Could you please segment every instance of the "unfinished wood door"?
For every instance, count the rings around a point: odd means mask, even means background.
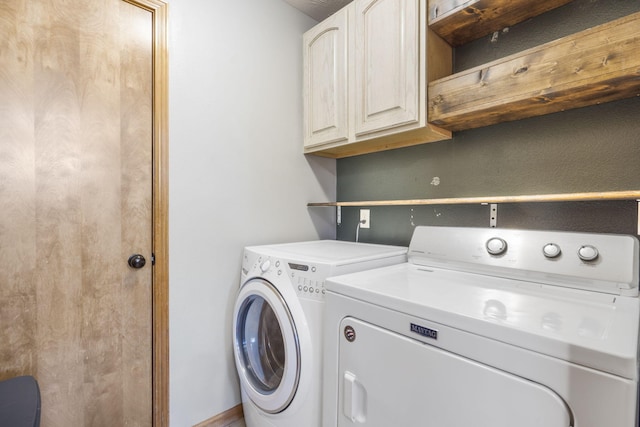
[[[152,13],[122,0],[1,0],[0,13],[0,379],[22,374],[35,375],[42,390],[42,427],[107,426],[148,426],[152,424],[152,163],[153,116]],[[126,261],[134,253],[142,254],[148,262],[142,269],[132,269]]]

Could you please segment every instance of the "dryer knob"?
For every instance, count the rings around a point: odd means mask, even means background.
[[[578,255],[581,260],[586,262],[590,262],[596,260],[599,256],[598,250],[593,246],[589,245],[585,245],[580,247],[578,251]]]
[[[260,266],[260,268],[263,273],[270,269],[271,264],[270,260],[267,259],[267,260],[263,262]]]
[[[489,254],[494,255],[500,255],[504,253],[507,249],[507,242],[502,239],[497,237],[493,237],[486,242],[486,249]]]
[[[561,249],[560,248],[557,244],[553,243],[549,243],[544,246],[542,250],[545,257],[550,259],[558,257],[561,253]]]

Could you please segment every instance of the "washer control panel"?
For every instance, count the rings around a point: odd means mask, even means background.
[[[295,262],[271,257],[263,255],[259,255],[252,259],[251,254],[246,252],[244,254],[242,276],[253,275],[259,275],[264,277],[269,280],[289,280],[293,289],[300,298],[309,298],[317,300],[323,300],[326,292],[325,287],[325,279],[329,272],[326,266]]]
[[[301,296],[305,296],[318,298],[322,298],[326,292],[325,289],[325,282],[311,279],[302,276],[298,276],[293,282],[297,292]]]
[[[323,300],[326,292],[325,287],[325,279],[328,272],[324,270],[324,266],[320,266],[308,263],[309,264],[287,262],[288,272],[289,277],[299,297]]]

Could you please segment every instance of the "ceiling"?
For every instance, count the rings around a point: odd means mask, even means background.
[[[347,4],[351,2],[351,0],[283,0],[285,1],[297,9],[316,20],[321,21],[336,12]]]

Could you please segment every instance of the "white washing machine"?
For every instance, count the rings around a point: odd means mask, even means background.
[[[639,314],[638,287],[638,240],[633,236],[513,230],[434,227],[417,227],[410,245],[408,263],[332,278],[327,281],[323,427],[339,426],[532,427],[636,427],[638,422],[638,344]]]
[[[406,262],[407,247],[403,247],[324,240],[276,245],[247,247],[244,252],[240,288],[235,307],[233,327],[235,360],[241,386],[246,427],[312,427],[321,425],[322,328],[325,292],[325,279],[331,275],[341,274]]]

